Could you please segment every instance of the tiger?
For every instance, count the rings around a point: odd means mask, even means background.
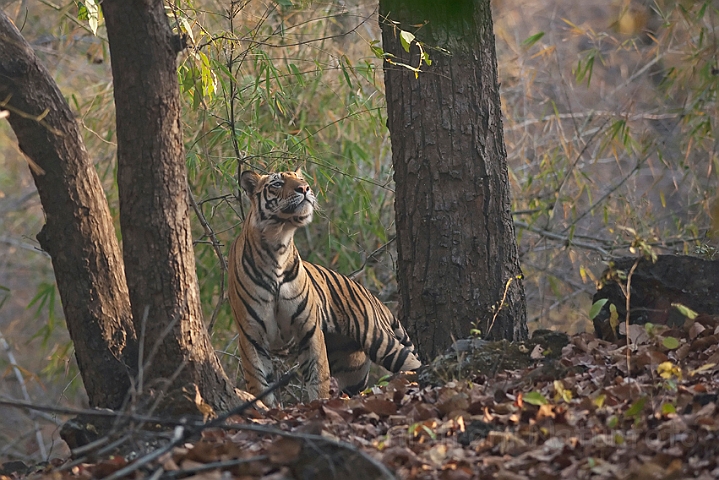
[[[388,308],[363,286],[335,271],[302,260],[294,243],[296,229],[309,225],[318,202],[313,192],[299,169],[264,175],[248,170],[240,173],[240,186],[252,202],[240,234],[232,244],[228,258],[229,281],[228,295],[231,308],[238,330],[240,356],[248,392],[256,396],[266,390],[274,379],[272,356],[289,351],[296,355],[309,400],[328,398],[330,394],[330,376],[334,377],[343,392],[353,396],[367,387],[371,361],[381,365],[391,372],[415,370],[421,366],[412,343],[404,328]],[[269,405],[277,405],[277,397],[271,392],[263,401]]]

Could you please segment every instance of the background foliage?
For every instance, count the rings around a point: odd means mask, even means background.
[[[591,328],[587,315],[595,281],[612,255],[632,254],[632,245],[649,244],[658,252],[711,253],[711,213],[717,186],[717,8],[712,2],[666,1],[563,2],[552,0],[506,0],[493,2],[505,131],[515,216],[526,283],[530,329],[540,327],[575,332]],[[245,206],[235,199],[237,162],[262,170],[303,167],[323,206],[312,227],[296,236],[304,258],[352,274],[391,305],[394,299],[393,182],[383,94],[382,67],[372,48],[379,35],[376,1],[350,0],[342,2],[249,0],[228,2],[179,0],[166,4],[173,28],[188,36],[190,47],[177,62],[184,108],[183,120],[190,185],[199,213],[193,218],[201,293],[207,321],[213,323],[213,340],[230,375],[238,373],[234,331],[224,298],[224,274],[216,246],[224,253],[239,229]],[[0,281],[0,329],[10,348],[0,353],[0,396],[22,399],[24,383],[30,399],[44,403],[83,404],[83,394],[63,323],[49,259],[37,249],[35,237],[44,220],[26,163],[7,124],[0,128]],[[77,115],[116,219],[114,107],[106,35],[95,1],[15,1],[4,7],[51,71]],[[17,414],[0,419],[0,458],[40,458],[33,420]],[[35,418],[49,448],[61,418]]]

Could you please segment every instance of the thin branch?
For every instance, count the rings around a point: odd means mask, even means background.
[[[583,293],[587,293],[591,297],[592,293],[587,291],[586,289],[577,289],[573,291],[573,292],[563,296],[557,300],[555,302],[545,309],[543,307],[541,312],[530,319],[526,320],[528,324],[539,321],[543,316],[546,312],[550,312],[556,308],[567,302],[578,295]]]
[[[218,299],[212,314],[211,319],[207,328],[209,334],[211,333],[220,310],[225,300],[225,278],[228,267],[221,248],[222,246],[213,230],[196,201],[188,182],[187,188],[189,200],[202,226],[206,236],[209,237],[216,255],[220,264],[220,290]]]
[[[138,470],[142,467],[166,453],[170,451],[185,440],[186,429],[181,426],[176,426],[173,432],[173,441],[161,448],[155,450],[149,454],[144,456],[127,466],[116,471],[112,474],[106,477],[105,480],[117,480]]]
[[[165,472],[161,477],[171,479],[180,476],[185,476],[192,475],[212,470],[232,467],[234,466],[257,461],[266,461],[270,458],[266,455],[252,456],[254,457],[231,459],[229,460],[207,463],[197,467],[193,468]]]
[[[12,211],[16,211],[20,209],[30,200],[38,196],[38,191],[34,189],[26,192],[18,198],[14,199],[7,199],[2,202],[2,208],[0,208],[0,217],[4,216],[8,213]]]
[[[627,121],[644,120],[656,120],[681,118],[685,113],[672,113],[662,114],[640,113],[601,111],[590,111],[588,112],[555,114],[547,115],[534,119],[529,119],[509,127],[505,127],[505,131],[519,130],[531,125],[545,122],[553,120],[569,120],[581,118],[606,117],[624,117]]]
[[[570,238],[570,236],[559,234],[533,226],[525,222],[517,220],[514,220],[514,226],[527,230],[546,238],[563,242],[566,247],[570,247],[572,246],[595,251],[601,254],[605,259],[611,256],[610,252],[597,245]]]
[[[360,267],[356,270],[347,276],[351,279],[354,279],[357,275],[365,269],[369,261],[382,254],[386,252],[389,247],[396,239],[396,235],[390,238],[387,242],[376,249],[368,256]]]
[[[643,158],[639,159],[636,164],[629,173],[622,178],[618,183],[614,185],[603,195],[581,214],[562,230],[562,233],[564,233],[579,222],[583,218],[591,212],[612,194],[617,190],[630,178],[636,173],[644,162],[651,156],[647,153]]]
[[[11,246],[28,250],[42,255],[49,258],[51,256],[39,247],[26,242],[24,242],[5,236],[0,236],[0,243],[4,243]]]
[[[111,475],[105,478],[105,480],[118,480],[148,464],[173,448],[185,442],[205,429],[217,427],[223,423],[231,416],[241,413],[276,390],[288,384],[294,377],[296,373],[294,369],[286,373],[277,381],[256,397],[252,401],[246,402],[208,422],[196,426],[176,425],[173,434],[173,439],[169,444],[150,453],[140,458],[129,465],[115,472]]]
[[[207,422],[195,423],[189,422],[185,419],[173,419],[106,410],[91,410],[37,405],[32,403],[0,398],[0,406],[6,406],[25,409],[32,411],[43,411],[64,414],[101,418],[114,418],[117,424],[120,420],[155,424],[174,427],[173,438],[168,445],[152,452],[113,474],[108,479],[117,479],[137,470],[177,446],[206,429],[220,427],[230,416],[240,414],[276,390],[285,386],[296,376],[296,368],[293,368],[251,401],[245,402],[213,420]],[[107,445],[94,455],[106,453],[132,438],[128,433],[108,445],[111,432],[104,437],[73,451],[73,455],[88,452],[88,455],[62,466],[60,470],[68,469],[77,464],[87,460],[90,451],[100,446]]]
[[[277,36],[278,32],[274,32],[267,36],[265,40],[261,40],[249,39],[245,37],[239,38],[234,36],[220,35],[213,37],[205,43],[198,45],[198,49],[202,49],[207,46],[220,40],[231,42],[244,42],[254,46],[260,46],[274,48],[283,48],[307,45],[307,44],[318,43],[337,38],[343,38],[355,32],[368,21],[374,14],[376,10],[366,17],[359,17],[363,20],[352,28],[346,31],[337,34],[324,36],[319,38],[315,38],[299,41],[292,43],[287,43],[277,44],[266,41],[270,38]]]
[[[488,336],[492,329],[498,315],[505,304],[506,299],[510,285],[511,285],[512,281],[517,280],[522,280],[523,276],[521,274],[514,277],[510,277],[505,284],[505,286],[502,298],[500,301],[498,306],[496,306],[494,314],[491,322],[487,330],[486,336]]]
[[[13,371],[21,389],[24,399],[29,402],[30,398],[24,378],[17,363],[11,348],[0,330],[0,346],[5,351]],[[38,445],[41,456],[45,461],[47,458],[47,453],[38,421],[34,412],[30,411],[29,415],[33,422],[36,440]]]
[[[631,376],[630,351],[630,314],[631,292],[631,283],[632,277],[642,257],[638,257],[633,264],[627,276],[626,288],[622,287],[621,282],[617,282],[617,283],[625,296],[625,307],[626,311],[625,318],[626,354],[627,373]]]

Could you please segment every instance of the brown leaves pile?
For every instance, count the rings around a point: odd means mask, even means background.
[[[719,380],[719,319],[701,316],[679,328],[649,327],[633,333],[628,364],[627,347],[598,340],[589,333],[572,337],[558,360],[540,359],[524,370],[498,372],[492,378],[482,374],[469,380],[453,380],[441,386],[419,386],[411,376],[400,376],[362,396],[302,404],[250,418],[235,418],[236,424],[204,432],[199,441],[176,448],[132,475],[142,479],[160,471],[165,477],[270,479],[291,478],[391,478],[362,459],[362,455],[386,466],[397,478],[449,480],[479,478],[716,478],[719,474],[719,412],[716,405]],[[123,460],[113,459],[78,467],[60,476],[69,478],[101,477],[128,464]]]

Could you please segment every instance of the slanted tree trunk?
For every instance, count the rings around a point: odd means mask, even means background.
[[[174,379],[173,387],[197,386],[204,400],[216,410],[225,410],[237,401],[233,386],[219,364],[202,319],[189,217],[186,170],[181,131],[179,93],[176,66],[176,55],[182,48],[180,39],[171,32],[162,1],[132,0],[105,0],[102,4],[109,39],[116,111],[118,146],[118,181],[120,204],[120,220],[123,237],[123,255],[136,331],[140,332],[145,315],[145,352],[157,349],[154,359],[144,372],[145,379]]]
[[[380,0],[380,19],[384,51],[397,56],[384,67],[388,117],[395,173],[398,252],[399,315],[425,361],[445,350],[455,338],[467,337],[475,324],[489,338],[523,339],[527,337],[525,300],[516,242],[510,209],[510,196],[501,118],[496,56],[489,0],[459,0],[451,2],[428,0]],[[415,43],[407,54],[400,44],[400,29],[413,33],[425,46],[432,63],[424,66],[416,79],[415,72],[396,64],[419,65],[419,49]]]
[[[20,148],[27,157],[46,217],[46,223],[37,237],[42,248],[50,254],[69,332],[74,345],[76,358],[91,406],[120,408],[130,386],[130,379],[137,373],[137,345],[131,314],[129,297],[120,252],[108,206],[99,179],[86,151],[77,122],[52,78],[12,22],[0,10],[0,99],[7,102],[10,124],[16,135]]]

